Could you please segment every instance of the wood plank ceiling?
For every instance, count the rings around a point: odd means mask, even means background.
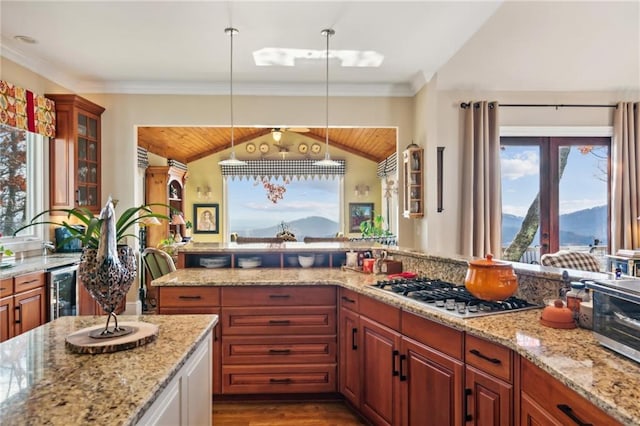
[[[174,159],[186,164],[224,150],[230,147],[231,127],[138,127],[138,145],[157,155],[170,159]],[[279,147],[283,145],[293,158],[300,158],[298,147],[301,143],[309,146],[318,142],[322,147],[319,153],[313,155],[310,150],[302,158],[321,159],[324,155],[326,128],[317,128],[286,130],[279,145],[271,137],[271,128],[243,127],[234,127],[234,142],[238,158],[245,159],[272,158],[269,156],[283,152]],[[396,151],[397,132],[395,128],[330,128],[329,133],[331,146],[379,163]],[[256,146],[265,142],[270,146],[269,153],[265,154],[256,149],[255,158],[247,153],[246,146],[251,143]]]

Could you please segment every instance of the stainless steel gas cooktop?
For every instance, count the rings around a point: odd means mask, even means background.
[[[464,286],[460,286],[440,280],[423,277],[417,277],[408,279],[402,278],[379,281],[371,287],[388,292],[392,292],[404,297],[422,302],[426,308],[460,318],[472,318],[490,315],[540,308],[541,306],[530,303],[523,299],[512,297],[502,301],[496,302],[479,299],[470,294]]]

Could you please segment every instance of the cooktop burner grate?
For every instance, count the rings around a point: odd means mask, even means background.
[[[487,301],[477,298],[468,292],[464,286],[460,286],[437,279],[432,279],[424,277],[418,277],[410,279],[402,279],[380,280],[372,287],[395,293],[405,297],[423,302],[426,307],[460,318],[469,318],[538,308],[542,307],[531,303],[523,299],[512,297],[502,301]]]

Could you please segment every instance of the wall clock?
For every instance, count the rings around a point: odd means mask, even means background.
[[[256,148],[254,144],[252,143],[248,143],[245,148],[248,153],[254,153],[256,150]]]
[[[259,145],[259,149],[261,153],[265,153],[269,152],[270,148],[269,144],[267,143],[262,143]]]
[[[320,153],[321,149],[321,145],[317,143],[313,143],[311,147],[311,152],[315,154]]]
[[[306,154],[308,151],[308,147],[306,143],[301,143],[298,145],[298,149],[299,153],[304,154]]]

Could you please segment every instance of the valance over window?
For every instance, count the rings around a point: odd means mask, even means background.
[[[221,169],[223,177],[240,178],[280,178],[290,179],[325,178],[334,178],[345,174],[345,160],[337,160],[341,165],[334,167],[323,167],[314,165],[315,160],[254,160],[252,161],[246,161],[246,165],[238,166],[229,166],[221,165]]]
[[[53,101],[43,96],[37,95],[26,89],[14,85],[1,79],[0,82],[0,124],[2,124],[40,134],[46,137],[51,137],[55,136],[55,128],[56,124],[55,111],[55,105]]]
[[[377,170],[377,175],[380,179],[395,174],[397,169],[397,152],[395,152],[389,156],[384,160],[378,163]]]

